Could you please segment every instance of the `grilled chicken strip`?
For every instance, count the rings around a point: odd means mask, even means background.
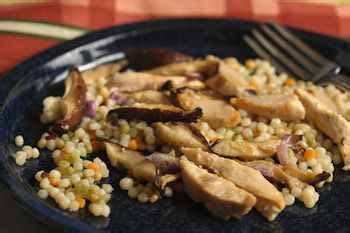
[[[196,107],[200,107],[203,111],[203,115],[202,119],[207,122],[212,128],[216,129],[222,127],[233,127],[239,123],[240,119],[240,115],[238,111],[234,109],[231,105],[225,102],[224,100],[217,98],[198,92],[192,90],[187,88],[179,90],[176,96],[176,100],[180,107],[186,110],[192,110],[196,108]]]
[[[289,188],[290,190],[297,189],[301,190],[302,191],[307,188],[310,188],[310,191],[314,193],[312,194],[316,197],[311,200],[313,201],[306,201],[301,197],[301,193],[297,198],[302,201],[303,201],[306,207],[311,208],[313,207],[318,200],[319,195],[312,186],[306,183],[301,181],[295,177],[291,175],[285,171],[279,166],[271,162],[263,160],[257,160],[255,161],[247,162],[243,162],[241,163],[245,165],[255,169],[259,171],[267,178],[279,183],[286,184]]]
[[[273,156],[276,152],[277,147],[280,143],[280,140],[276,139],[272,139],[262,142],[253,142],[241,141],[223,140],[214,145],[211,149],[217,154],[227,157],[231,157],[238,158],[243,160],[248,161],[267,158]]]
[[[305,110],[302,104],[296,95],[292,94],[288,95],[281,94],[283,95],[263,95],[259,96],[251,95],[247,95],[237,98],[231,98],[231,104],[236,107],[240,108],[257,115],[269,118],[279,118],[283,120],[292,121],[301,120],[305,118]]]
[[[154,123],[152,126],[154,127],[157,138],[162,142],[166,144],[174,147],[178,149],[182,147],[187,147],[200,148],[205,150],[209,150],[206,144],[202,142],[202,140],[196,135],[195,135],[187,125],[180,123]]]
[[[211,168],[221,176],[230,181],[239,187],[253,194],[257,198],[256,209],[262,213],[267,219],[271,221],[275,219],[279,212],[283,210],[285,206],[285,202],[282,194],[268,181],[261,175],[261,173],[247,166],[241,164],[233,160],[223,158],[211,153],[205,152],[199,149],[189,148],[182,148],[181,150],[187,158],[196,164]]]
[[[303,90],[298,90],[297,93],[304,106],[305,106],[307,119],[314,123],[316,127],[330,138],[338,145],[344,164],[343,170],[350,170],[350,124],[343,116],[338,113],[334,112],[329,109],[323,104],[315,97],[307,92]]]
[[[214,216],[227,220],[232,217],[239,218],[249,212],[256,202],[256,198],[251,194],[244,190],[239,188],[231,182],[214,174],[208,172],[208,171],[197,166],[184,157],[181,157],[180,162],[183,183],[185,191],[194,201],[203,203],[206,207]]]
[[[234,62],[230,59],[226,59],[221,61],[216,75],[205,82],[207,86],[208,86],[213,90],[225,96],[240,96],[247,90],[251,90],[252,88],[248,80],[240,74],[238,69]]]
[[[133,100],[136,102],[148,104],[154,104],[171,105],[171,103],[167,96],[162,92],[154,90],[147,90],[143,91],[135,92],[128,94],[128,98]]]
[[[97,67],[96,68],[84,71],[81,73],[86,85],[90,85],[96,82],[100,79],[108,78],[118,72],[127,65],[127,61],[126,60],[123,60],[113,63],[104,64]]]
[[[338,108],[332,99],[327,94],[324,88],[320,87],[316,87],[307,91],[309,92],[324,105],[329,109],[334,112],[340,113],[340,112]]]
[[[106,85],[108,89],[117,88],[121,92],[131,92],[147,90],[157,90],[161,88],[167,81],[171,81],[173,86],[177,88],[190,85],[190,83],[186,77],[180,76],[164,76],[145,73],[137,72],[133,72],[129,71],[131,72],[118,73],[113,77],[109,79]]]
[[[209,126],[207,122],[199,121],[195,123],[191,123],[191,127],[195,129],[200,132],[203,137],[204,137],[207,143],[207,144],[211,145],[220,140],[224,138],[223,137],[222,135],[218,133]]]
[[[110,161],[112,166],[119,168],[123,168],[127,170],[134,177],[138,179],[149,181],[153,182],[156,175],[156,166],[149,160],[139,152],[130,150],[122,147],[119,145],[112,143],[105,143],[107,155]]]

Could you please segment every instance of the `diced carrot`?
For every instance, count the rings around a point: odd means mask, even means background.
[[[96,194],[92,193],[89,195],[89,200],[92,202],[96,202],[98,200],[98,196]]]
[[[86,203],[85,199],[81,196],[77,196],[76,199],[76,200],[79,204],[79,208],[84,208]]]
[[[287,78],[289,79],[285,80],[284,84],[287,86],[294,86],[295,84],[295,80],[292,78]]]
[[[304,153],[304,157],[306,160],[310,160],[316,158],[317,155],[314,149],[309,148],[307,149],[306,149]]]
[[[98,164],[94,163],[91,163],[87,165],[87,168],[93,170],[97,173],[100,172],[100,168]]]
[[[249,59],[245,61],[245,66],[250,69],[252,69],[256,68],[256,62],[254,60],[250,59]]]
[[[137,150],[139,148],[138,143],[136,139],[131,139],[128,144],[128,148],[132,150]]]
[[[49,177],[49,180],[51,184],[52,185],[56,187],[59,185],[59,179],[57,179]]]

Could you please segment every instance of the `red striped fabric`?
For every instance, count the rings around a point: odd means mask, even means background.
[[[68,25],[90,30],[95,30],[110,26],[155,18],[195,16],[202,17],[218,17],[247,19],[263,21],[268,20],[274,20],[287,25],[341,37],[350,37],[350,5],[344,5],[328,4],[302,1],[280,0],[180,0],[173,1],[155,0],[58,0],[39,1],[35,3],[11,4],[0,4],[0,46],[1,55],[0,62],[0,73],[5,72],[19,62],[42,50],[60,42],[58,39],[46,39],[20,34],[9,34],[1,28],[1,20],[7,19],[28,20]]]

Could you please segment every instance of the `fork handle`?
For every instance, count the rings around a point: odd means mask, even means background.
[[[319,84],[323,85],[326,84],[332,84],[344,91],[350,91],[350,76],[340,73],[336,74],[329,74],[326,78],[319,80]]]

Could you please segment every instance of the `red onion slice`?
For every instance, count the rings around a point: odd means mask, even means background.
[[[302,136],[300,135],[294,135],[288,134],[283,136],[280,144],[277,148],[277,157],[280,163],[280,164],[284,165],[288,164],[288,149],[292,147],[299,141],[300,141]]]

